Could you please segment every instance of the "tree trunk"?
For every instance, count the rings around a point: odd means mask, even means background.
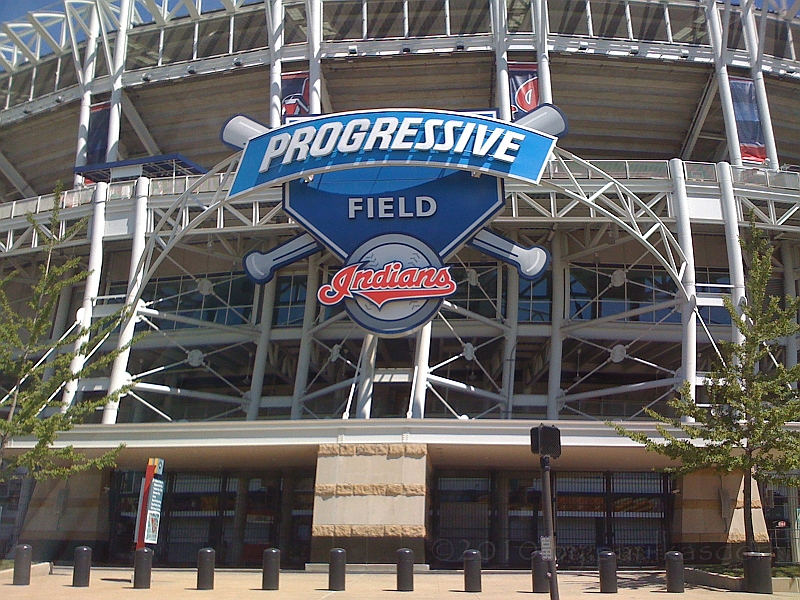
[[[744,473],[744,519],[746,543],[746,549],[749,551],[756,551],[752,509],[752,468]]]

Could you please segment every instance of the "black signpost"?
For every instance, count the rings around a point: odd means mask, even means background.
[[[548,575],[551,600],[559,600],[559,594],[557,580],[556,557],[556,551],[554,533],[554,521],[552,509],[552,496],[550,474],[550,458],[558,458],[561,454],[561,447],[560,430],[554,426],[540,425],[531,429],[531,451],[535,454],[539,454],[542,477],[542,501],[546,535],[540,538],[540,549],[543,557],[549,565],[549,571]]]

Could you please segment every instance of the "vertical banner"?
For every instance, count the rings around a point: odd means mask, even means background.
[[[766,152],[763,131],[756,99],[754,82],[747,78],[731,77],[729,78],[736,124],[739,140],[742,159],[746,161],[763,163],[766,159]]]
[[[309,72],[302,72],[286,73],[282,75],[282,116],[285,118],[290,117],[305,116],[310,114],[309,103]]]
[[[537,64],[533,63],[513,63],[509,62],[508,66],[510,89],[512,121],[516,121],[534,110],[539,105],[538,80]]]
[[[164,459],[150,457],[141,486],[135,531],[136,550],[143,548],[148,544],[156,544],[158,540],[161,512],[165,487],[165,483],[163,479],[164,467]]]
[[[106,162],[107,143],[109,127],[110,105],[109,101],[91,106],[88,135],[87,152],[87,165],[101,164]]]

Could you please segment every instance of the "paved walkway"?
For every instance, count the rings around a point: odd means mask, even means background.
[[[245,599],[252,598],[276,600],[398,600],[407,598],[416,600],[443,599],[462,600],[466,597],[494,600],[550,599],[547,594],[531,594],[531,574],[522,572],[482,573],[482,592],[467,594],[464,590],[463,574],[459,572],[441,572],[417,573],[414,580],[415,592],[397,592],[395,574],[347,574],[346,591],[334,592],[327,590],[327,573],[283,572],[280,577],[280,591],[261,591],[261,571],[233,571],[217,570],[214,590],[196,591],[196,570],[153,570],[151,590],[134,590],[131,583],[132,569],[92,569],[90,588],[73,588],[71,567],[55,568],[53,574],[31,577],[31,586],[12,586],[8,577],[0,581],[0,597],[4,600],[65,600],[73,598],[83,600],[144,600],[150,598],[177,600]],[[619,592],[615,598],[664,600],[665,588],[663,573],[642,572],[638,573],[620,573],[618,578]],[[560,599],[567,600],[598,598],[599,582],[597,573],[564,572],[559,574]],[[688,585],[682,600],[732,600],[760,597],[754,594],[731,592]],[[774,598],[800,598],[797,592],[774,593]]]

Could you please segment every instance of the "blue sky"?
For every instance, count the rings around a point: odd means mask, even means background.
[[[0,22],[6,22],[18,20],[28,12],[47,7],[59,6],[59,12],[63,12],[63,3],[58,1],[50,0],[0,0]]]

